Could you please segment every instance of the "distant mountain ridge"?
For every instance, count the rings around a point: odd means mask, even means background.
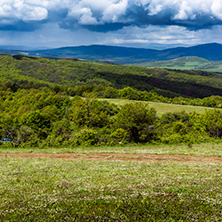
[[[180,47],[161,50],[150,49],[136,48],[120,47],[116,46],[96,45],[85,46],[65,47],[53,49],[31,51],[13,50],[0,49],[0,54],[5,54],[16,55],[14,54],[22,55],[42,57],[49,57],[76,58],[97,61],[101,61],[119,64],[125,64],[145,62],[151,62],[167,60],[175,59],[177,58],[191,56],[201,57],[210,61],[222,61],[222,45],[217,43],[210,43],[189,47]]]

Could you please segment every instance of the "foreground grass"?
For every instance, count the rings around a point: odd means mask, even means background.
[[[188,113],[190,113],[194,112],[203,114],[207,110],[211,110],[215,108],[197,106],[185,105],[171,104],[158,102],[144,101],[138,101],[122,99],[98,99],[100,100],[107,101],[111,103],[113,103],[119,106],[128,103],[141,102],[147,104],[149,104],[149,107],[154,108],[158,111],[156,112],[161,115],[162,114],[168,112],[179,112],[184,111]]]
[[[117,162],[87,161],[61,160],[27,159],[17,159],[4,157],[0,159],[0,192],[1,196],[0,205],[0,221],[221,221],[222,217],[222,213],[221,209],[222,203],[222,181],[221,179],[222,173],[221,163],[165,163]]]
[[[189,146],[185,144],[177,145],[168,145],[160,144],[156,145],[152,144],[143,144],[145,145],[137,144],[128,144],[116,146],[110,146],[76,147],[54,148],[53,147],[47,148],[35,148],[37,147],[32,148],[26,147],[28,148],[15,148],[7,147],[9,148],[0,147],[0,153],[44,153],[52,154],[57,153],[116,153],[139,154],[163,154],[176,155],[174,154],[182,155],[205,156],[215,156],[222,157],[222,141],[215,142],[213,143],[193,144],[192,147],[187,147]]]

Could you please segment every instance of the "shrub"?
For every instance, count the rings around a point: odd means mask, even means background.
[[[203,126],[204,126],[206,131],[210,136],[217,137],[222,137],[222,112],[220,110],[216,110],[216,109],[214,110],[206,111],[202,119]]]
[[[94,130],[86,127],[82,129],[74,136],[74,144],[77,145],[82,145],[86,146],[93,145],[97,144],[99,141],[99,139],[97,131]]]
[[[152,108],[150,108],[146,105],[142,103],[136,102],[138,103],[128,104],[123,105],[121,109],[117,115],[115,121],[115,125],[119,128],[125,129],[128,133],[129,137],[129,140],[134,142],[138,142],[140,141],[140,137],[143,131],[148,127],[150,130],[153,129],[156,124],[157,117],[156,114],[156,110]]]
[[[115,113],[112,109],[111,105],[104,103],[93,98],[88,98],[84,99],[80,98],[77,98],[74,102],[72,107],[69,111],[68,115],[70,120],[74,122],[79,126],[96,127],[102,127],[108,124],[109,120],[109,113],[107,112],[111,112],[111,111]]]
[[[53,126],[52,133],[55,137],[62,136],[66,138],[68,138],[70,133],[70,122],[68,120],[64,119],[65,120],[61,120],[53,123]]]
[[[118,142],[123,142],[129,139],[129,136],[127,131],[121,128],[119,128],[115,130],[110,136],[110,138],[114,139]]]

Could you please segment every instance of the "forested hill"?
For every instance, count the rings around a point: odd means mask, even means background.
[[[188,70],[199,70],[217,72],[222,72],[222,61],[211,61],[198,57],[188,56],[190,57],[181,57],[176,59],[152,62],[139,63],[131,64],[133,65],[141,67],[153,68],[154,67],[165,68],[169,69]]]
[[[121,89],[129,86],[136,89],[156,92],[161,95],[171,97],[178,96],[193,97],[200,98],[213,95],[222,95],[222,74],[218,73],[199,71],[182,71],[162,69],[149,69],[137,67],[114,65],[105,63],[91,62],[83,60],[71,59],[51,59],[32,57],[18,56],[0,55],[0,83],[14,84],[16,88],[16,84],[25,88],[32,87],[36,88],[45,86],[50,87],[55,87],[61,85],[65,87],[74,87],[78,85],[95,85],[110,86]]]

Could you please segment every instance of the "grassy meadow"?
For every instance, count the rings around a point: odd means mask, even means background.
[[[145,101],[139,101],[123,99],[100,99],[98,100],[109,101],[107,102],[113,103],[119,106],[122,105],[129,103],[141,102],[142,103],[150,105],[148,106],[156,109],[158,114],[160,115],[166,112],[179,112],[184,111],[188,113],[190,113],[194,112],[202,114],[205,113],[206,110],[211,110],[215,108],[197,106],[185,105],[173,104],[157,102]]]
[[[128,144],[123,144],[116,146],[99,146],[87,147],[83,146],[73,147],[74,146],[66,147],[61,147],[39,148],[35,147],[29,148],[3,148],[5,147],[0,148],[0,154],[6,154],[6,155],[11,153],[15,154],[22,153],[40,153],[47,154],[78,153],[83,153],[81,154],[90,153],[94,153],[125,154],[145,154],[168,155],[181,155],[202,156],[206,157],[209,156],[222,157],[222,144],[221,140],[214,140],[214,142],[203,143],[199,144],[194,144],[190,147],[186,144],[171,145],[163,144],[132,144],[134,143]]]
[[[144,162],[136,161],[99,161],[79,159],[79,160],[66,159],[16,158],[5,155],[0,158],[0,191],[1,195],[0,216],[0,221],[221,221],[222,217],[221,207],[222,203],[222,183],[221,179],[222,173],[222,163],[218,161],[206,162],[192,162],[148,161]],[[191,149],[184,145],[167,146],[153,145],[134,146],[73,148],[30,149],[11,149],[1,148],[1,153],[81,153],[117,153],[178,154],[212,156],[222,156],[222,143],[194,145]]]

